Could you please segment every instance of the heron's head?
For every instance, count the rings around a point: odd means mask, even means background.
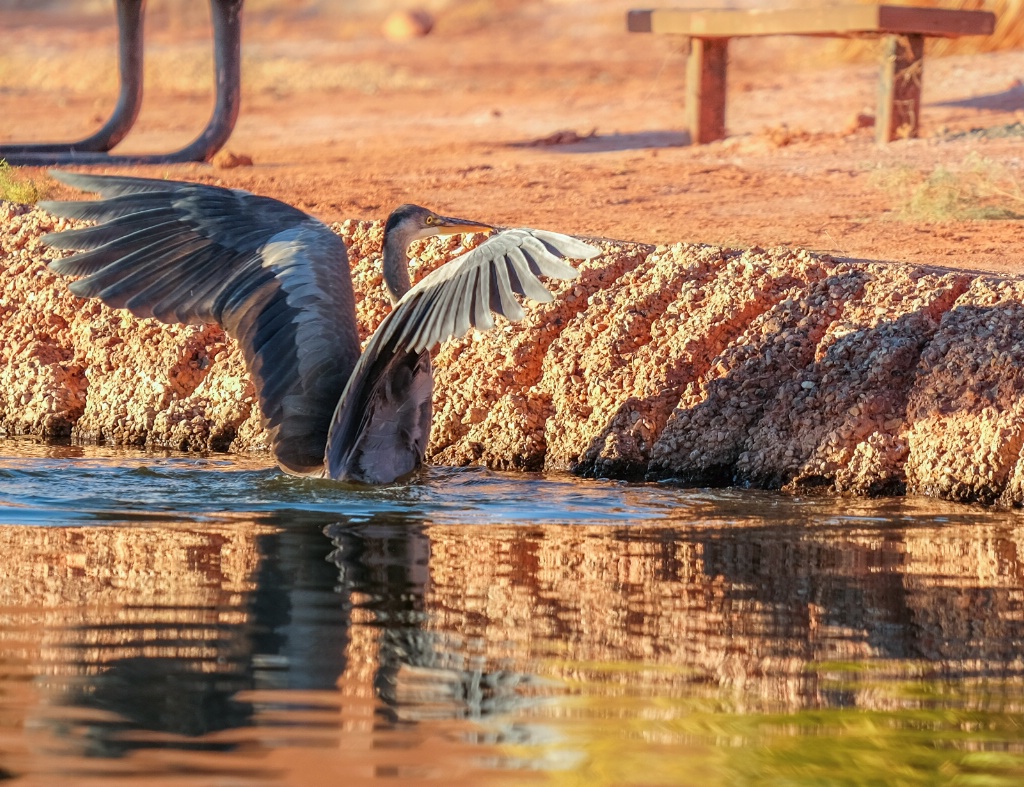
[[[390,239],[404,250],[412,241],[438,235],[446,235],[486,231],[492,231],[494,227],[478,222],[443,216],[425,208],[415,205],[407,204],[399,207],[390,214],[385,226],[385,242],[387,246]]]

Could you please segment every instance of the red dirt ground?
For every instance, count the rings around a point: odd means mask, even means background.
[[[682,125],[685,56],[677,39],[625,33],[626,2],[556,3],[482,3],[475,15],[440,12],[434,33],[422,39],[390,43],[379,33],[380,16],[347,20],[337,12],[255,12],[245,15],[244,105],[228,150],[251,156],[256,165],[228,170],[198,165],[123,168],[119,171],[222,183],[278,197],[329,221],[380,217],[406,200],[496,224],[538,226],[584,235],[657,243],[692,241],[734,246],[796,245],[850,259],[894,260],[1000,272],[1024,273],[1019,221],[969,219],[967,209],[948,217],[933,209],[909,210],[908,197],[920,180],[949,169],[937,200],[957,199],[969,209],[991,185],[1002,191],[990,200],[1011,213],[1024,213],[1021,135],[994,136],[1024,117],[1024,52],[925,59],[922,138],[877,147],[871,128],[856,128],[857,113],[873,113],[878,69],[875,62],[839,63],[835,43],[781,38],[737,41],[732,48],[727,141],[688,147]],[[12,46],[0,59],[0,142],[75,139],[93,131],[109,113],[116,93],[113,19],[99,13],[63,22],[53,13],[6,13],[4,22]],[[182,146],[198,133],[210,113],[210,42],[203,24],[151,16],[147,44],[147,98],[137,127],[119,149],[123,152],[163,151]],[[42,170],[26,169],[27,176],[42,180]],[[989,128],[989,135],[956,133]]]

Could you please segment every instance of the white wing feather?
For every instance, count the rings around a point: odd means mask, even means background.
[[[429,436],[430,419],[414,418],[410,414],[428,412],[432,385],[423,385],[421,356],[443,341],[465,335],[471,327],[486,331],[494,326],[492,311],[511,320],[521,320],[525,313],[514,295],[521,295],[539,302],[550,302],[554,295],[542,285],[539,276],[570,281],[578,276],[576,269],[563,261],[563,257],[590,259],[601,251],[572,237],[540,230],[512,229],[493,236],[475,249],[432,272],[411,289],[382,322],[361,355],[338,404],[328,437],[324,466],[330,478],[374,481],[379,469],[371,445],[378,443],[377,432],[403,435],[402,445],[394,445],[392,450],[411,454],[403,462],[388,456],[387,465],[416,466],[422,459],[422,450]],[[401,402],[401,413],[397,412],[396,382],[416,379],[416,385],[400,385],[418,400]]]

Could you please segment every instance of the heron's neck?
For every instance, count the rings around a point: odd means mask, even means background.
[[[397,303],[405,293],[411,289],[411,282],[408,267],[408,241],[404,238],[394,235],[385,235],[383,247],[383,279],[393,304]]]

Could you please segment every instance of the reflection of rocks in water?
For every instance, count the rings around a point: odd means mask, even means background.
[[[8,637],[24,638],[23,655],[31,663],[47,706],[85,708],[85,722],[61,722],[62,713],[42,712],[42,725],[59,733],[65,742],[96,754],[114,755],[141,746],[152,746],[159,735],[127,742],[120,733],[130,728],[187,737],[245,723],[252,710],[231,698],[237,690],[251,686],[253,674],[247,664],[249,576],[259,562],[258,537],[244,527],[221,528],[211,525],[200,530],[188,528],[126,527],[0,528],[0,544],[7,558],[4,583],[0,583],[0,606],[8,610],[31,609],[32,626],[26,631],[15,616],[7,617],[1,642],[9,647]]]
[[[51,565],[87,566],[85,576],[71,572],[64,579],[66,597],[77,596],[79,605],[70,609],[48,644],[46,685],[51,705],[84,709],[85,723],[62,721],[62,714],[46,714],[45,723],[73,747],[98,756],[119,756],[140,748],[232,750],[238,742],[209,734],[256,724],[257,709],[238,692],[267,689],[313,690],[334,688],[339,674],[344,670],[349,620],[334,589],[336,569],[323,558],[329,547],[317,529],[287,513],[293,528],[252,533],[233,525],[230,539],[217,532],[170,531],[90,528],[83,531],[43,529],[43,552]],[[56,560],[48,551],[76,553],[83,539],[90,548],[86,562]],[[22,543],[35,532],[25,530]]]
[[[47,706],[38,715],[62,736],[55,746],[116,757],[140,748],[209,748],[308,736],[323,748],[381,752],[404,732],[464,743],[537,743],[559,734],[557,719],[599,718],[606,727],[650,709],[674,722],[697,706],[721,712],[855,707],[861,709],[937,707],[934,698],[903,690],[915,679],[968,688],[961,707],[1012,713],[1021,706],[1019,690],[1024,671],[1018,644],[1024,640],[1024,529],[1012,514],[949,515],[954,509],[915,511],[910,501],[890,504],[785,499],[769,494],[673,493],[665,499],[691,508],[688,526],[666,526],[655,519],[618,525],[436,526],[401,511],[324,527],[323,515],[292,513],[265,528],[208,524],[192,529],[86,527],[0,529],[8,565],[0,596],[9,609],[28,600],[44,611],[40,627],[0,627],[0,641],[37,661],[26,673]]]
[[[90,722],[90,730],[84,741],[85,753],[96,756],[119,756],[138,748],[169,746],[178,749],[218,751],[233,749],[235,744],[204,740],[164,739],[137,735],[126,737],[119,734],[126,730],[143,730],[197,739],[213,732],[252,724],[253,708],[251,704],[235,700],[234,696],[238,691],[252,687],[251,674],[241,665],[215,672],[203,672],[195,664],[182,659],[136,657],[109,664],[82,688],[80,697],[69,697],[69,704],[115,714],[116,720]]]
[[[996,679],[1024,677],[1018,646],[1024,639],[1024,591],[1021,587],[1020,531],[977,533],[972,539],[964,529],[913,528],[884,530],[808,529],[808,522],[779,522],[774,528],[724,527],[690,530],[667,528],[621,529],[543,528],[495,536],[480,530],[470,540],[455,528],[431,528],[432,552],[447,559],[435,563],[424,605],[429,627],[504,646],[499,654],[491,644],[483,649],[488,657],[506,657],[516,670],[544,645],[559,643],[559,664],[552,673],[600,683],[612,678],[643,691],[667,691],[687,696],[728,697],[740,705],[773,708],[871,706],[873,694],[861,692],[855,674],[837,682],[828,665],[892,663],[953,679]],[[603,665],[643,665],[623,672]]]

